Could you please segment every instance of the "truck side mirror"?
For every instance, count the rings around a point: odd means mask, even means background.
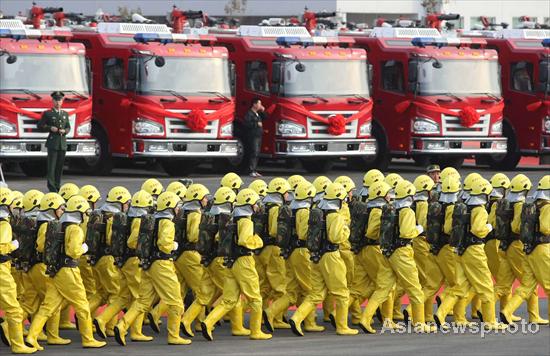
[[[7,59],[6,60],[7,64],[12,64],[16,62],[17,60],[17,56],[13,55],[9,55]]]
[[[298,72],[303,73],[301,72],[305,72],[306,68],[306,66],[302,63],[300,62],[296,64],[295,68]]]
[[[157,56],[156,58],[155,56],[155,60],[154,62],[157,67],[163,67],[165,64],[165,58],[161,56]]]

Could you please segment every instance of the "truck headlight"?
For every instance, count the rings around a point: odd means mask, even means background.
[[[133,121],[132,130],[134,134],[144,136],[162,135],[164,132],[164,128],[161,124],[145,119],[139,118]]]
[[[233,135],[233,124],[232,122],[221,126],[220,131],[220,136],[223,137],[232,137]]]
[[[360,136],[367,136],[371,134],[371,130],[372,126],[371,121],[360,126],[359,133]]]
[[[495,123],[491,126],[491,133],[494,134],[502,134],[502,129],[503,127],[502,120]]]
[[[549,133],[550,133],[550,116],[546,116],[543,121],[543,128],[544,132]]]
[[[82,124],[77,127],[77,133],[79,136],[83,136],[90,135],[92,126],[91,121],[89,121],[87,122]]]
[[[0,120],[0,135],[5,136],[16,136],[17,132],[16,125],[5,120]]]
[[[413,126],[413,132],[419,134],[436,134],[440,132],[440,128],[438,124],[435,122],[426,118],[417,117],[414,119]]]
[[[304,126],[299,124],[288,121],[282,121],[277,124],[277,133],[281,136],[291,136],[304,137],[306,134],[306,130]]]

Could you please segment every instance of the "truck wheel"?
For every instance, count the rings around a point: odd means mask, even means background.
[[[113,168],[113,161],[110,154],[108,138],[105,132],[98,126],[94,124],[92,127],[92,136],[96,138],[96,157],[87,157],[80,160],[79,164],[87,174],[104,176],[110,174]]]
[[[25,162],[20,162],[19,165],[24,174],[29,177],[45,177],[47,173],[47,160],[32,160]]]
[[[303,167],[307,172],[312,173],[324,173],[330,170],[332,167],[334,163],[331,159],[301,159],[301,163]]]
[[[166,173],[173,177],[179,177],[188,176],[200,162],[193,160],[183,160],[165,159],[160,162],[162,167]]]
[[[387,140],[383,131],[381,127],[377,123],[373,122],[373,126],[372,135],[376,142],[376,156],[366,156],[362,157],[363,163],[363,167],[365,170],[374,169],[378,169],[383,172],[387,170],[389,165],[391,161],[391,156],[389,152],[388,147]]]
[[[242,143],[241,139],[237,138],[235,139],[238,141],[237,156],[235,157],[219,159],[215,159],[213,162],[213,169],[218,173],[226,173],[232,171],[243,173],[245,169],[245,161],[246,163],[245,156],[244,147]]]
[[[514,170],[518,164],[521,158],[521,154],[519,151],[518,144],[516,138],[512,129],[509,125],[505,123],[504,128],[503,134],[507,139],[507,154],[493,155],[487,156],[488,165],[493,169],[504,170],[508,171],[510,170]]]

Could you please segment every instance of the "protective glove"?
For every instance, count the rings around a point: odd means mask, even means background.
[[[493,226],[490,224],[486,224],[486,226],[490,233],[493,229]]]
[[[13,250],[17,250],[18,249],[20,245],[19,246],[19,241],[17,240],[12,240],[11,243],[12,247],[13,245]]]
[[[85,243],[83,243],[82,246],[83,254],[87,253],[89,249],[88,245]]]
[[[173,250],[174,251],[178,250],[179,245],[177,241],[174,241],[174,245]]]
[[[417,225],[416,228],[419,234],[422,234],[424,231],[424,229],[422,225]]]

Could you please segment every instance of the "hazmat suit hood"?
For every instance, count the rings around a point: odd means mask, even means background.
[[[375,199],[367,202],[367,208],[379,208],[387,204],[389,204],[388,203],[385,198],[381,197],[379,197]]]
[[[23,216],[31,218],[36,218],[39,214],[40,212],[38,208],[35,208],[27,212],[25,212],[24,211]]]
[[[72,223],[79,224],[83,221],[82,213],[78,212],[66,212],[61,216],[60,221],[60,223]]]
[[[134,218],[136,217],[140,217],[145,215],[150,211],[146,208],[140,207],[130,207],[128,211],[128,217]]]
[[[467,199],[471,196],[470,195],[469,191],[462,191],[462,195],[461,193],[460,198],[464,201],[469,200]]]
[[[3,205],[1,206],[0,207],[0,219],[7,219],[9,218],[11,214],[10,215],[9,207],[7,205]]]
[[[493,188],[493,189],[489,196],[490,198],[494,198],[499,199],[504,197],[505,193],[505,188],[499,187],[497,188]]]
[[[293,210],[295,210],[303,208],[310,208],[311,206],[311,201],[308,199],[304,199],[306,200],[293,200],[290,204],[290,208]]]
[[[323,199],[319,202],[318,207],[319,209],[326,210],[339,210],[341,207],[342,202],[340,200],[336,199],[330,200]]]
[[[468,199],[465,202],[466,205],[473,206],[485,205],[487,202],[487,195],[483,194],[479,195],[470,195]]]
[[[528,192],[510,192],[507,197],[507,201],[508,199],[511,203],[515,203],[525,201],[527,193]]]
[[[369,191],[368,187],[363,187],[359,190],[358,194],[359,196],[364,197],[368,197],[368,193]]]
[[[452,204],[457,202],[458,198],[459,192],[453,193],[443,193],[443,191],[440,195],[439,200],[439,202],[443,203],[447,203]]]
[[[322,199],[324,195],[324,192],[319,192],[318,194],[317,192],[313,199],[313,202],[316,203],[320,202]]]
[[[155,219],[161,219],[166,218],[171,220],[174,218],[175,214],[173,210],[174,209],[165,209],[165,210],[155,213]]]
[[[193,201],[185,202],[183,205],[183,210],[190,211],[196,211],[201,210],[202,207],[200,201],[194,200]]]
[[[41,211],[39,212],[37,216],[37,221],[45,221],[47,222],[52,221],[57,219],[57,217],[54,210],[52,209],[47,209],[49,210]]]
[[[100,209],[101,212],[106,212],[115,214],[121,212],[122,210],[121,204],[117,202],[107,202],[103,204],[103,205]]]
[[[533,196],[534,200],[550,200],[550,190],[537,190]]]
[[[244,205],[246,206],[239,206],[234,208],[233,212],[233,216],[236,217],[244,217],[242,216],[248,217],[252,216],[254,213],[253,207],[249,205]]]
[[[216,204],[212,206],[210,210],[210,214],[214,215],[218,215],[223,213],[227,214],[231,214],[232,206],[232,204],[228,202],[221,204]]]
[[[416,193],[414,196],[414,201],[427,201],[429,198],[429,192],[425,191],[423,191]]]
[[[264,198],[263,200],[263,204],[269,204],[267,203],[282,205],[284,204],[284,200],[282,195],[279,193],[268,193]]]
[[[409,207],[413,204],[413,199],[412,195],[401,199],[397,199],[394,201],[394,205],[396,209],[399,209]]]

